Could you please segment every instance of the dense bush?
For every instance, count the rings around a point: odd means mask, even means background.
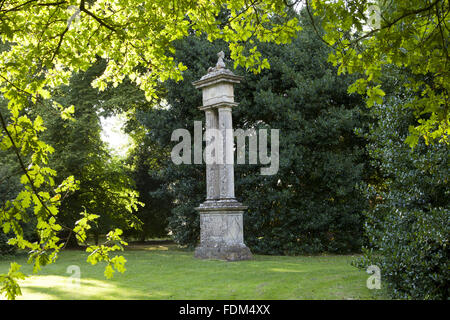
[[[260,171],[261,165],[235,165],[236,194],[241,202],[249,207],[244,216],[245,228],[245,240],[254,253],[279,254],[294,254],[324,252],[346,252],[359,250],[362,243],[362,212],[368,203],[356,186],[364,179],[365,154],[364,141],[353,133],[354,128],[363,125],[364,116],[359,96],[348,96],[346,89],[351,81],[348,77],[336,75],[336,69],[326,62],[328,50],[307,25],[304,30],[290,45],[278,46],[259,42],[258,47],[271,64],[271,68],[255,76],[239,68],[234,72],[245,76],[244,82],[236,86],[235,93],[239,105],[233,109],[234,127],[244,129],[255,128],[280,129],[280,167],[278,173],[272,176],[261,176]],[[192,86],[191,82],[197,80],[207,72],[208,67],[215,65],[218,51],[225,49],[221,43],[210,43],[201,38],[189,37],[178,44],[176,58],[182,61],[188,68],[181,83],[168,82],[164,88],[167,92],[160,106],[137,117],[147,129],[149,139],[166,150],[166,163],[158,174],[165,180],[160,189],[164,192],[168,192],[174,201],[168,227],[178,243],[194,246],[198,242],[199,232],[198,213],[193,209],[205,200],[205,169],[203,165],[174,165],[168,156],[174,144],[170,139],[173,129],[184,128],[193,133],[193,120],[204,121],[204,113],[196,109],[201,103],[201,93]],[[154,158],[149,151],[149,159]]]
[[[166,181],[165,177],[160,175],[159,171],[161,167],[160,161],[164,161],[166,155],[158,151],[158,146],[153,143],[145,137],[141,142],[140,148],[135,148],[128,158],[131,167],[133,167],[132,176],[136,185],[136,189],[139,193],[139,201],[146,205],[138,208],[136,215],[142,222],[142,227],[138,229],[128,229],[125,233],[128,237],[143,241],[147,239],[162,238],[167,237],[168,217],[173,206],[170,193],[160,189],[161,185]]]
[[[301,35],[288,46],[260,45],[262,51],[269,59],[272,68],[257,76],[246,74],[245,81],[237,90],[239,105],[235,112],[236,126],[241,128],[262,127],[280,129],[280,167],[278,173],[272,176],[261,176],[258,168],[247,166],[236,166],[237,193],[249,207],[245,222],[247,242],[254,252],[273,254],[295,254],[325,252],[349,252],[359,250],[362,244],[362,212],[368,203],[356,187],[364,179],[365,165],[364,141],[353,134],[353,128],[363,126],[365,118],[359,97],[348,95],[346,90],[351,78],[336,75],[336,71],[327,61],[328,50],[306,25]]]
[[[0,231],[0,256],[5,255],[14,254],[16,250],[16,248],[15,247],[8,244],[7,242],[9,238],[8,236],[3,233],[3,231]]]
[[[449,251],[450,211],[449,207],[450,195],[449,181],[450,173],[450,147],[444,143],[428,145],[422,140],[413,151],[404,141],[408,133],[408,127],[414,123],[415,119],[411,111],[403,108],[393,99],[388,103],[373,110],[378,119],[377,125],[373,127],[369,135],[372,141],[369,146],[370,153],[379,168],[383,183],[369,189],[373,202],[373,209],[368,211],[365,229],[372,247],[366,250],[363,265],[376,264],[381,268],[382,283],[394,298],[409,299],[448,299],[450,286],[450,260]]]

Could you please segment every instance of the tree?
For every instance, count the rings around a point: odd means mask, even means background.
[[[235,128],[248,129],[280,129],[280,169],[274,176],[261,176],[260,169],[263,165],[236,165],[236,193],[249,208],[244,217],[246,242],[254,252],[269,254],[295,254],[325,252],[348,252],[360,250],[362,242],[362,212],[368,203],[357,187],[365,177],[365,162],[364,141],[353,133],[354,128],[362,126],[365,119],[362,100],[358,95],[347,95],[346,88],[353,79],[347,76],[338,77],[332,65],[326,62],[329,51],[313,33],[311,27],[304,23],[302,32],[291,44],[280,46],[255,42],[263,56],[268,58],[271,68],[253,76],[240,69],[235,70],[246,78],[235,90],[238,106],[233,108]],[[204,165],[174,165],[168,156],[174,144],[170,135],[176,128],[188,129],[193,137],[193,121],[204,121],[204,114],[195,107],[201,105],[201,93],[192,86],[191,82],[203,76],[208,68],[216,63],[216,53],[224,48],[225,44],[220,42],[209,43],[204,39],[192,36],[178,43],[176,55],[188,68],[181,83],[169,81],[163,86],[168,90],[163,103],[147,112],[141,119],[147,129],[149,138],[167,151],[163,173],[164,181],[160,190],[166,190],[175,201],[169,221],[169,228],[178,244],[193,246],[197,244],[199,235],[199,219],[195,208],[204,200],[205,186]]]
[[[116,101],[115,96],[122,94],[121,87],[107,90],[101,93],[91,87],[91,82],[104,71],[105,65],[104,61],[100,60],[86,71],[74,74],[71,78],[69,85],[58,87],[53,93],[53,99],[64,105],[74,105],[73,120],[63,120],[50,104],[43,103],[32,110],[41,116],[47,128],[42,135],[42,140],[53,146],[55,152],[49,159],[61,177],[74,176],[78,182],[78,187],[76,191],[65,196],[61,204],[59,216],[60,224],[64,226],[72,226],[79,218],[79,212],[83,211],[94,212],[99,215],[95,226],[90,231],[95,237],[97,244],[99,234],[115,226],[125,230],[132,226],[139,227],[141,223],[134,214],[140,204],[137,200],[138,195],[135,190],[130,174],[120,165],[120,161],[110,154],[101,138],[101,132],[100,115],[113,113],[111,102]],[[66,246],[77,246],[77,242],[70,228],[66,228],[64,237],[67,242]],[[61,178],[57,177],[56,184],[60,183]],[[114,108],[119,109],[120,105],[117,103]],[[103,102],[108,101],[109,105]]]
[[[403,142],[408,133],[408,128],[415,121],[413,111],[403,108],[405,101],[397,96],[390,96],[382,106],[375,106],[371,112],[379,119],[367,134],[369,141],[368,150],[375,166],[379,168],[379,182],[369,184],[367,190],[372,202],[371,209],[366,212],[365,232],[369,240],[369,245],[365,250],[364,260],[358,262],[360,266],[376,265],[380,267],[384,286],[395,299],[435,299],[446,300],[449,296],[449,260],[448,239],[450,222],[448,177],[450,176],[449,163],[450,150],[447,144],[441,142],[427,145],[421,140],[413,150]]]
[[[368,150],[378,170],[369,186],[372,208],[367,212],[365,229],[371,248],[379,251],[367,251],[365,264],[375,264],[381,267],[385,285],[395,298],[430,299],[448,299],[448,185],[448,177],[449,95],[449,57],[448,53],[449,27],[448,15],[450,11],[449,1],[442,0],[428,1],[332,1],[312,0],[306,2],[311,18],[324,28],[324,33],[317,32],[326,43],[337,50],[330,55],[329,60],[339,66],[339,73],[357,73],[358,79],[349,87],[349,91],[366,95],[366,104],[373,109],[372,114],[378,119],[367,136],[371,140]],[[410,149],[404,142],[415,149]]]
[[[355,1],[305,0],[305,5],[313,21],[318,19],[325,33],[317,32],[326,43],[336,50],[329,55],[329,60],[339,67],[339,73],[355,73],[359,75],[357,80],[349,87],[349,92],[357,92],[366,95],[367,105],[381,104],[385,93],[381,88],[382,76],[387,66],[394,65],[410,71],[410,75],[404,83],[405,88],[414,97],[402,103],[413,111],[417,121],[409,126],[409,134],[405,139],[410,146],[416,146],[421,136],[426,142],[435,141],[448,143],[450,131],[449,96],[450,83],[449,38],[450,25],[447,17],[450,12],[449,0]]]
[[[21,188],[20,181],[19,183],[20,178],[19,174],[20,170],[12,155],[7,154],[6,152],[0,151],[0,161],[1,165],[0,170],[0,205],[4,205],[8,199],[16,197]],[[0,256],[3,255],[10,254],[15,252],[15,248],[7,243],[10,235],[0,232]],[[7,106],[0,104],[0,107],[4,113]]]
[[[87,70],[99,56],[107,60],[106,70],[92,83],[102,91],[109,84],[118,85],[127,77],[145,91],[147,99],[156,99],[158,83],[168,79],[179,80],[186,67],[173,58],[174,43],[190,34],[206,33],[209,41],[222,40],[227,42],[231,57],[237,64],[257,73],[270,66],[262,57],[254,41],[286,43],[299,31],[298,20],[287,13],[293,4],[285,0],[267,1],[230,0],[217,2],[180,0],[167,2],[162,0],[142,3],[130,0],[112,2],[105,0],[26,0],[18,1],[4,0],[0,7],[0,36],[3,42],[9,41],[11,48],[0,55],[0,90],[8,102],[8,114],[0,113],[0,148],[14,154],[23,174],[20,181],[25,187],[13,201],[7,202],[0,213],[0,221],[5,230],[14,232],[17,236],[12,242],[33,252],[32,259],[38,268],[42,261],[51,262],[60,248],[57,235],[61,228],[56,219],[62,195],[75,188],[74,179],[69,177],[57,187],[54,182],[56,172],[48,162],[53,148],[38,138],[45,129],[42,117],[30,118],[29,112],[44,100],[50,100],[66,119],[73,110],[70,106],[63,106],[51,99],[51,89],[68,82],[72,72]],[[448,141],[448,101],[448,21],[445,17],[450,9],[448,0],[421,1],[417,0],[382,2],[379,6],[382,14],[379,26],[367,31],[369,1],[346,1],[312,0],[304,2],[312,15],[317,15],[325,31],[323,39],[338,50],[330,55],[330,61],[340,65],[339,72],[359,73],[363,76],[350,87],[350,91],[366,94],[368,106],[381,102],[384,93],[378,85],[383,66],[394,63],[412,71],[414,75],[407,86],[415,98],[406,104],[415,110],[418,123],[411,125],[407,142],[414,146],[422,135],[427,140]],[[32,206],[39,228],[41,246],[23,239],[20,213]],[[89,221],[96,216],[85,212],[75,230],[82,239]],[[110,272],[113,261],[107,254],[101,255],[106,261]],[[15,282],[8,282],[6,289],[10,288],[10,296],[14,296]],[[118,232],[111,232],[111,238],[119,241]],[[11,274],[17,274],[17,265],[11,267]],[[97,256],[106,248],[93,249]]]
[[[65,119],[75,110],[69,106],[63,106],[51,98],[52,88],[68,83],[72,72],[85,71],[100,57],[106,59],[107,65],[102,75],[92,82],[96,87],[103,91],[108,84],[117,85],[127,77],[142,89],[148,99],[156,98],[155,86],[158,82],[170,79],[180,80],[185,67],[166,54],[174,50],[174,41],[185,37],[190,33],[207,33],[209,40],[223,39],[229,43],[232,57],[236,62],[256,72],[268,66],[267,60],[261,60],[256,47],[245,52],[243,43],[253,36],[262,41],[288,42],[298,29],[297,19],[287,17],[285,1],[258,1],[234,0],[219,2],[181,0],[168,2],[162,0],[142,3],[137,1],[73,0],[62,1],[40,0],[15,1],[5,0],[0,5],[0,35],[2,42],[11,44],[9,49],[0,54],[0,91],[8,101],[8,114],[0,113],[0,149],[14,153],[23,174],[21,178],[23,189],[15,199],[7,202],[0,212],[0,221],[6,233],[12,230],[17,236],[9,242],[32,251],[31,258],[37,271],[44,264],[54,261],[63,244],[59,243],[58,233],[63,229],[56,219],[63,195],[76,189],[75,180],[70,176],[57,186],[54,179],[57,173],[49,164],[49,155],[54,152],[54,148],[40,140],[39,135],[46,129],[41,116],[30,119],[29,112],[45,100],[49,100]],[[109,232],[109,240],[118,244],[112,247],[101,246],[87,248],[91,253],[89,260],[94,263],[103,260],[107,262],[106,275],[111,276],[114,268],[123,272],[124,257],[110,257],[108,253],[121,245],[121,229]],[[39,241],[34,243],[24,239],[20,223],[23,211],[32,205],[38,228]],[[73,230],[81,240],[86,238],[85,232],[97,215],[85,212]],[[14,276],[18,274],[18,266],[14,264],[2,289],[12,299],[18,292]],[[225,24],[217,17],[224,7],[228,10]]]
[[[136,214],[139,219],[142,223],[142,227],[137,230],[131,230],[126,234],[138,237],[139,240],[144,241],[148,238],[162,237],[166,237],[168,233],[168,218],[173,207],[173,200],[170,194],[164,190],[161,190],[161,186],[166,182],[166,178],[164,174],[165,164],[168,156],[167,151],[151,140],[148,136],[144,134],[139,137],[134,136],[137,143],[137,147],[135,147],[128,159],[132,168],[132,176],[139,194],[139,201],[146,205],[139,208]],[[130,123],[128,123],[128,129],[130,129]]]
[[[366,177],[368,166],[364,149],[365,141],[354,134],[354,129],[365,126],[368,119],[360,96],[347,94],[346,88],[355,79],[351,76],[337,76],[334,67],[326,62],[329,50],[315,35],[307,19],[303,19],[303,30],[291,44],[279,46],[268,44],[261,45],[260,51],[269,58],[271,68],[256,76],[246,76],[246,80],[237,90],[239,105],[236,109],[236,126],[246,129],[257,128],[280,129],[280,168],[276,175],[262,176],[257,168],[250,166],[237,167],[238,194],[249,207],[245,231],[247,243],[254,252],[273,254],[304,254],[324,252],[346,253],[359,251],[362,244],[362,213],[368,202],[357,188]]]

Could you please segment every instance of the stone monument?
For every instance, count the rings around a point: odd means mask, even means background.
[[[234,100],[234,84],[240,82],[243,78],[235,75],[225,67],[223,52],[219,52],[217,65],[208,69],[208,73],[193,84],[197,89],[202,89],[203,105],[199,109],[205,111],[206,123],[206,132],[205,136],[206,144],[205,156],[215,160],[206,163],[206,187],[207,191],[206,200],[196,209],[200,215],[200,244],[195,251],[195,257],[207,259],[218,259],[232,261],[252,259],[252,255],[248,247],[243,242],[243,213],[247,208],[235,199],[234,184],[234,151],[232,117],[232,108],[238,104]],[[219,132],[219,135],[207,134],[214,131]],[[213,144],[215,144],[215,148],[207,148]]]

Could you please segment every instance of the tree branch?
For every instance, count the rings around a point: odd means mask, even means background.
[[[1,10],[2,14],[9,13],[7,12],[17,11],[21,8],[27,5],[28,4],[38,1],[36,0],[30,0],[25,2],[21,4],[20,4],[15,7],[8,9]]]
[[[101,25],[112,31],[116,31],[116,29],[109,25],[104,22],[103,19],[100,18],[95,15],[91,12],[85,8],[85,0],[81,0],[80,7],[79,7],[81,12],[83,12],[87,14],[93,18]]]
[[[436,0],[429,5],[429,6],[407,12],[393,20],[382,27],[374,29],[362,36],[358,38],[353,40],[350,44],[346,45],[349,47],[355,43],[367,38],[380,31],[391,27],[401,20],[412,15],[418,14],[430,10],[439,3],[440,0]],[[320,40],[326,44],[331,47],[329,43],[325,41],[319,33],[315,25],[312,14],[310,10],[309,1],[311,0],[305,0],[306,4],[307,11],[313,27]]]
[[[311,21],[311,25],[312,25],[315,32],[319,39],[328,46],[331,47],[332,47],[328,42],[324,40],[322,36],[320,34],[315,24],[314,19],[310,10],[309,3],[309,2],[310,1],[306,0],[306,7],[308,15]]]
[[[10,84],[12,86],[17,90],[23,93],[28,97],[33,97],[33,96],[30,92],[26,92],[28,91],[22,89],[13,83],[5,77],[4,76],[0,74],[0,77]]]
[[[53,61],[59,51],[60,48],[63,40],[64,36],[69,29],[69,24],[61,34],[60,33],[59,40],[57,46],[54,51],[52,56],[50,60],[50,64]]]
[[[30,183],[31,188],[33,192],[36,196],[44,209],[51,215],[50,211],[44,202],[41,198],[38,192],[38,191],[34,185],[33,181],[30,176],[22,158],[20,154],[20,152],[11,134],[8,129],[5,121],[1,112],[0,113],[0,122],[12,145],[15,154],[18,160],[20,167],[24,173]]]
[[[18,11],[29,4],[39,1],[37,0],[31,0],[27,1],[14,7],[7,9],[9,8],[2,9],[4,2],[3,0],[0,7],[0,13],[3,15],[9,12]],[[39,6],[57,6],[63,4],[67,4],[67,1],[61,0],[63,1],[59,1],[50,3],[37,3],[34,5]]]
[[[436,0],[427,7],[414,10],[406,13],[395,19],[391,22],[388,22],[385,26],[375,29],[372,30],[366,34],[354,40],[349,46],[354,43],[362,40],[369,37],[375,33],[385,29],[387,29],[391,27],[401,20],[412,15],[418,14],[427,11],[431,10],[435,5],[437,5],[440,0]]]
[[[443,21],[445,25],[445,18],[441,20],[440,18],[441,18],[439,11],[438,6],[435,7],[437,17],[440,34],[441,38],[442,44],[443,49],[446,55],[445,64],[445,71],[447,68],[447,61],[448,63],[449,56],[446,43],[445,43],[448,39],[444,36],[441,24]]]
[[[42,6],[55,6],[63,4],[67,4],[67,1],[58,1],[60,2],[46,3],[38,3],[35,5]]]

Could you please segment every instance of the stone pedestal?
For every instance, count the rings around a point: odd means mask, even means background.
[[[223,52],[218,54],[219,60],[215,68],[210,68],[207,74],[192,84],[197,88],[201,88],[203,95],[203,105],[199,108],[205,112],[206,122],[206,130],[212,129],[220,132],[221,141],[218,141],[206,133],[206,151],[205,157],[215,160],[206,164],[206,180],[207,190],[206,201],[196,208],[200,215],[200,244],[195,251],[195,257],[206,259],[218,259],[232,261],[252,259],[252,255],[248,247],[244,244],[243,227],[243,213],[247,208],[235,199],[234,184],[234,149],[232,131],[232,107],[238,105],[234,100],[234,84],[239,83],[242,78],[233,74],[230,70],[226,69],[223,60]],[[217,148],[210,148],[211,144]]]
[[[212,212],[204,211],[199,207],[200,215],[200,220],[201,236],[200,244],[195,250],[195,257],[207,259],[216,259],[232,261],[245,260],[251,259],[252,255],[248,247],[244,244],[243,237],[243,211],[232,211],[226,210]]]

